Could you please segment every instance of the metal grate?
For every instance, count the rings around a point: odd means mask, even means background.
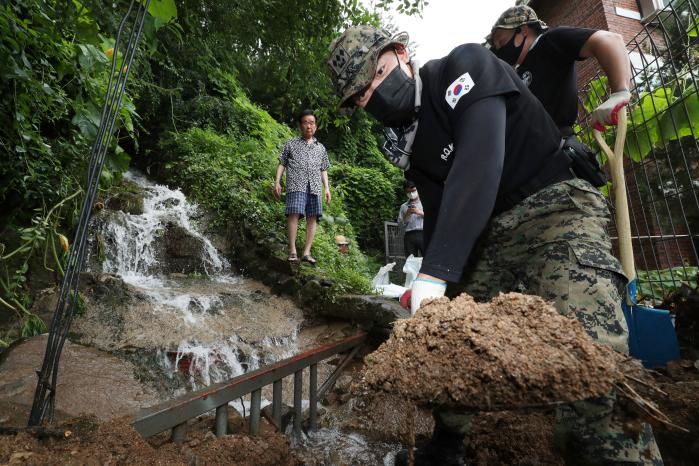
[[[387,263],[390,262],[405,261],[405,256],[404,243],[403,239],[404,235],[404,230],[403,226],[396,222],[384,221],[385,253]]]
[[[627,45],[632,66],[634,87],[629,108],[629,128],[627,137],[625,166],[634,250],[639,286],[640,299],[651,303],[660,301],[685,281],[696,285],[699,239],[699,68],[699,12],[697,0],[676,0],[644,20],[643,28]],[[609,91],[604,77],[598,73],[580,92],[578,135],[591,147],[595,147],[588,126],[590,111],[605,99]],[[616,250],[615,231],[613,224],[609,230]]]
[[[396,222],[388,221],[384,221],[385,253],[385,264],[395,262],[396,264],[390,274],[392,283],[403,284],[405,280],[405,275],[403,272],[403,267],[405,264],[404,234],[405,233],[403,225]]]

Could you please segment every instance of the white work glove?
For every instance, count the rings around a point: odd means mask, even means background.
[[[591,117],[591,123],[593,128],[601,132],[605,130],[604,126],[617,125],[618,123],[618,113],[620,109],[628,105],[631,95],[631,93],[627,90],[623,90],[612,93],[606,101],[593,110]]]
[[[421,278],[416,278],[413,283],[410,301],[411,307],[411,316],[415,314],[415,313],[420,307],[421,302],[425,299],[443,297],[448,284],[429,279]]]

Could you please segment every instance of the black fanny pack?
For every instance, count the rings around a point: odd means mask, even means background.
[[[562,150],[565,155],[570,159],[571,163],[570,168],[578,178],[584,179],[597,188],[604,186],[607,182],[607,177],[599,163],[595,154],[588,146],[584,144],[573,134],[564,138]]]

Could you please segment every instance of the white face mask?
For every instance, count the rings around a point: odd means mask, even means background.
[[[418,194],[417,191],[413,191],[408,193],[407,192],[409,200],[414,200],[418,198]]]

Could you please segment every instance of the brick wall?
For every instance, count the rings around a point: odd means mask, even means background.
[[[528,4],[537,11],[537,15],[551,27],[560,26],[570,26],[604,30],[615,32],[622,35],[625,43],[630,41],[642,28],[640,21],[620,16],[616,13],[616,7],[623,8],[630,11],[639,12],[635,0],[533,0]],[[587,60],[578,64],[578,83],[580,87],[590,80],[598,71],[597,63],[593,60]]]

